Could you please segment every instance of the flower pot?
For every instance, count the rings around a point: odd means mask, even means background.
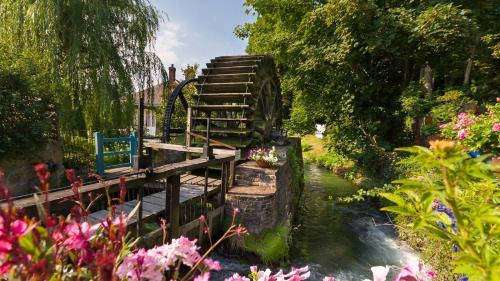
[[[263,168],[269,168],[273,165],[272,164],[266,161],[262,160],[256,160],[256,163],[258,167]]]
[[[495,155],[491,160],[490,164],[495,165],[495,170],[494,168],[493,172],[498,173],[500,173],[500,155]]]

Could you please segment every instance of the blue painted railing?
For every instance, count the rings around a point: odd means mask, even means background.
[[[137,154],[137,135],[135,132],[128,137],[124,137],[110,138],[104,137],[101,133],[97,132],[94,135],[95,139],[96,151],[96,173],[102,175],[104,174],[105,170],[116,168],[127,167],[132,167],[133,156]],[[105,165],[105,157],[120,154],[129,154],[129,162],[110,165]],[[129,142],[129,150],[113,151],[104,151],[104,143],[115,143],[118,142]]]

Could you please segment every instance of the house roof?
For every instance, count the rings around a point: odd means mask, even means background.
[[[134,93],[134,102],[137,106],[139,103],[139,99],[142,94],[144,94],[144,102],[145,106],[151,106],[156,107],[160,106],[163,102],[164,94],[163,96],[164,88],[164,84],[159,84],[152,87],[152,95],[151,93],[150,88]]]

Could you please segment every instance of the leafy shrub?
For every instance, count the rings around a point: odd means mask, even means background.
[[[462,112],[457,116],[453,118],[451,122],[442,125],[442,135],[447,138],[456,140],[462,144],[470,151],[477,151],[483,153],[496,153],[500,152],[499,144],[500,142],[500,103],[498,103],[488,108],[488,112],[477,116],[471,113]]]
[[[497,186],[498,182],[497,178],[491,173],[492,167],[484,163],[484,157],[474,158],[463,152],[463,147],[451,141],[433,141],[431,145],[431,149],[420,147],[405,148],[400,150],[411,153],[412,156],[404,160],[405,163],[412,163],[420,166],[419,176],[395,181],[398,186],[394,193],[383,193],[382,196],[397,205],[382,208],[388,211],[413,218],[409,224],[414,230],[440,241],[445,245],[450,245],[449,252],[453,257],[454,272],[468,276],[472,280],[500,280],[500,249],[499,245],[500,235],[500,191]]]
[[[4,156],[8,153],[14,153],[29,150],[43,143],[50,137],[56,135],[55,109],[50,99],[46,96],[32,88],[30,82],[21,75],[8,72],[0,69],[0,132],[0,157]]]
[[[454,117],[456,113],[461,111],[464,106],[469,103],[474,103],[474,101],[466,96],[464,92],[460,90],[446,90],[443,95],[436,98],[436,105],[431,109],[431,113],[435,123],[439,123],[448,122]]]

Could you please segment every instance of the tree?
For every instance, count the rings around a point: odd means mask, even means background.
[[[319,1],[297,0],[278,1],[248,0],[246,4],[250,12],[258,15],[255,23],[246,24],[236,29],[236,35],[249,38],[247,52],[254,54],[270,54],[276,57],[282,81],[286,105],[292,105],[288,128],[301,134],[313,130],[312,124],[318,121],[327,122],[331,132],[330,143],[333,149],[354,159],[361,159],[369,149],[391,149],[411,142],[411,129],[405,125],[407,114],[402,105],[401,97],[403,93],[410,93],[420,83],[424,90],[420,97],[430,103],[447,88],[463,84],[467,63],[479,35],[498,33],[498,27],[486,30],[487,23],[480,22],[476,5],[463,6],[449,1],[365,1],[357,0]],[[477,99],[486,100],[495,98],[497,92],[492,83],[477,85],[481,71],[470,74],[472,82],[467,93]],[[491,49],[476,49],[475,58],[482,56],[492,62]],[[430,106],[413,117],[421,124],[421,117],[429,112]],[[490,71],[481,70],[489,76],[497,76],[490,65]]]
[[[132,124],[134,112],[132,94],[135,87],[140,88],[165,79],[166,75],[160,60],[156,55],[148,50],[155,38],[161,16],[158,11],[145,0],[101,1],[60,1],[4,0],[0,6],[0,45],[28,56],[41,56],[54,83],[52,87],[64,87],[65,91],[53,91],[54,97],[59,107],[61,126],[63,130],[83,129],[87,130],[128,127]],[[45,91],[52,91],[50,87]]]

